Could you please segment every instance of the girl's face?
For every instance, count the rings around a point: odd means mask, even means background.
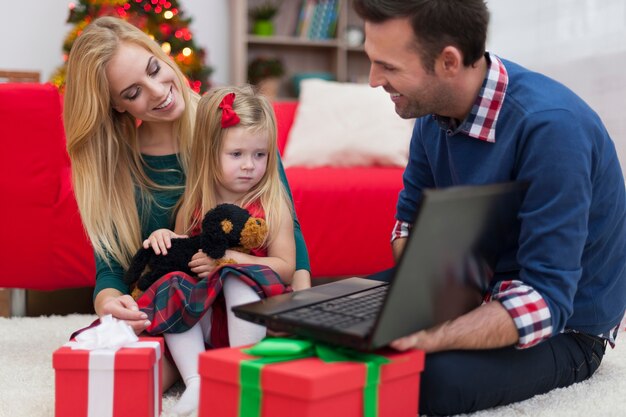
[[[220,155],[220,160],[222,171],[221,183],[219,187],[218,194],[224,202],[235,203],[260,182],[267,169],[269,137],[267,133],[262,131],[253,133],[244,128],[235,126],[227,129],[224,135]]]
[[[174,72],[169,66],[145,49],[137,45],[129,43],[121,43],[106,68],[106,74],[110,85],[113,107],[119,112],[128,112],[136,118],[146,122],[171,122],[180,118],[185,109],[185,103],[182,96],[178,80]]]

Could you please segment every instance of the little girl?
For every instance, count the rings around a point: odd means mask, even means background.
[[[188,414],[197,408],[199,399],[198,355],[205,350],[205,342],[219,346],[219,342],[215,340],[223,323],[222,308],[218,308],[216,295],[223,284],[228,339],[230,346],[240,346],[257,342],[266,335],[264,327],[235,318],[230,307],[287,291],[295,270],[295,246],[292,215],[288,197],[279,178],[275,115],[269,101],[248,87],[218,87],[201,98],[197,109],[195,134],[185,191],[176,221],[176,233],[165,229],[156,230],[144,242],[144,246],[166,256],[172,237],[180,238],[197,233],[204,213],[221,203],[232,203],[248,209],[254,217],[265,217],[269,231],[261,252],[253,256],[229,249],[225,256],[241,264],[215,271],[215,261],[200,251],[193,257],[189,265],[200,281],[181,273],[167,274],[152,285],[138,301],[140,308],[148,313],[152,325],[147,329],[151,334],[162,333],[187,389],[171,411],[180,414]],[[292,283],[298,290],[309,285]]]

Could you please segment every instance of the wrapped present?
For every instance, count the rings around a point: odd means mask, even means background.
[[[109,317],[103,318],[100,325],[82,333],[75,339],[53,352],[53,366],[55,370],[55,417],[158,417],[161,411],[162,389],[162,365],[163,339],[155,337],[143,337],[137,338],[127,324]],[[120,331],[124,325],[128,328]]]
[[[418,413],[418,403],[420,375],[424,365],[424,353],[418,350],[399,352],[388,349],[370,353],[364,353],[321,345],[300,339],[268,338],[251,348],[226,348],[207,351],[200,355],[201,392],[198,417],[320,417],[415,417]]]

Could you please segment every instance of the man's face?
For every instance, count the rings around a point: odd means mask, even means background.
[[[430,114],[445,114],[446,102],[448,88],[437,74],[437,69],[432,72],[427,71],[424,66],[417,50],[418,45],[408,19],[394,19],[381,23],[365,22],[365,50],[371,62],[369,83],[373,87],[382,86],[390,95],[395,105],[395,111],[403,118],[415,118]]]

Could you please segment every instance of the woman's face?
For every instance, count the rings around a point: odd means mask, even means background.
[[[130,43],[121,43],[116,52],[106,67],[106,74],[109,82],[113,107],[119,112],[128,112],[136,118],[146,122],[171,122],[180,118],[185,109],[185,103],[182,96],[179,83],[174,71],[165,63],[140,46]]]

